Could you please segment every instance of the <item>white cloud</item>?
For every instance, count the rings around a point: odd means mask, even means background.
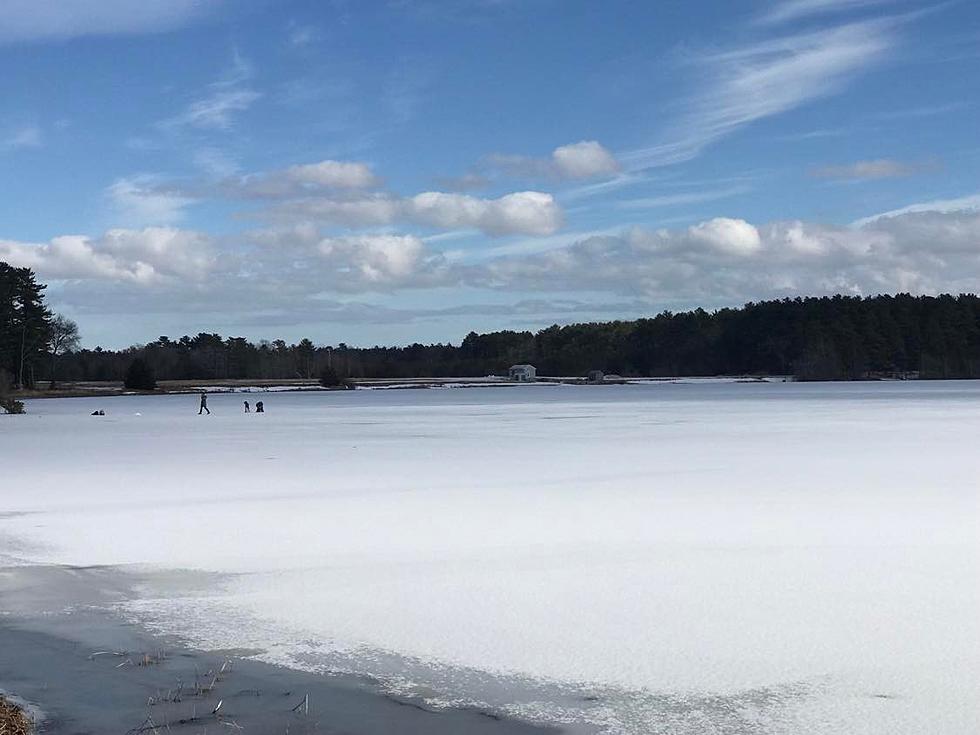
[[[761,247],[761,240],[758,230],[753,226],[744,220],[718,217],[690,227],[687,232],[693,240],[702,242],[723,253],[738,255],[751,255],[757,252]]]
[[[321,223],[354,226],[386,225],[405,222],[449,230],[474,228],[493,236],[513,234],[550,235],[562,225],[562,211],[552,195],[532,190],[508,194],[495,199],[485,199],[457,193],[425,192],[407,198],[385,193],[372,193],[344,198],[332,197],[314,197],[284,202],[266,211],[265,216],[280,222],[316,221]]]
[[[546,178],[561,180],[579,180],[593,178],[614,176],[621,170],[621,166],[612,153],[595,140],[585,140],[556,148],[548,158],[537,158],[507,154],[491,154],[485,158],[485,163],[510,175],[519,177]]]
[[[390,286],[407,283],[414,286],[427,285],[445,271],[445,262],[441,256],[428,251],[424,242],[415,236],[393,235],[364,235],[344,238],[325,238],[319,242],[318,249],[324,260],[334,266],[341,275],[345,291],[359,284],[363,287],[378,286]]]
[[[883,59],[894,45],[897,20],[883,19],[849,24],[814,32],[794,34],[700,55],[693,59],[700,75],[709,80],[704,90],[685,101],[686,110],[673,124],[660,143],[628,153],[623,157],[632,169],[677,163],[692,159],[713,143],[755,121],[791,110],[840,90],[857,74]]]
[[[184,208],[195,200],[182,194],[169,191],[163,187],[157,177],[142,175],[128,178],[120,178],[107,188],[106,193],[119,221],[129,226],[156,225],[171,224],[182,220]]]
[[[964,197],[955,211],[912,211],[849,227],[791,220],[757,225],[737,218],[715,218],[683,229],[633,229],[578,238],[574,243],[552,242],[549,250],[504,249],[482,260],[453,260],[412,234],[325,235],[311,223],[219,241],[196,232],[168,228],[114,229],[99,237],[64,236],[43,244],[0,241],[0,259],[34,268],[42,280],[65,279],[52,285],[59,303],[70,303],[76,311],[97,310],[105,314],[156,311],[197,311],[223,315],[222,319],[274,318],[288,323],[290,315],[318,313],[332,298],[353,294],[443,287],[551,294],[579,291],[648,304],[651,308],[731,305],[750,300],[812,294],[977,292],[980,282],[980,199]]]
[[[5,0],[0,6],[0,42],[30,41],[46,39],[63,39],[91,35],[141,34],[169,31],[205,16],[222,4],[221,0]]]
[[[540,235],[550,235],[560,227],[562,218],[560,209],[551,194],[532,191],[526,191],[508,194],[496,199],[482,199],[457,193],[427,192],[416,195],[406,202],[408,215],[412,220],[444,229],[477,228],[491,235],[521,234]]]
[[[316,163],[295,165],[287,168],[225,180],[221,186],[223,193],[238,196],[265,198],[285,198],[313,193],[319,190],[331,190],[364,189],[378,186],[380,182],[367,163],[324,160]]]
[[[552,154],[553,162],[556,170],[562,178],[571,179],[583,179],[601,176],[610,176],[615,174],[620,170],[620,166],[611,152],[594,140],[580,142],[563,146],[556,148]]]
[[[325,160],[318,163],[292,166],[285,170],[285,176],[301,184],[309,184],[321,187],[332,188],[365,188],[377,185],[378,181],[367,164],[356,162],[343,162],[331,160]]]
[[[717,218],[683,230],[652,230],[635,228],[619,234],[586,238],[571,245],[541,253],[498,258],[468,269],[464,281],[473,285],[517,291],[557,292],[579,290],[638,297],[655,304],[715,305],[736,304],[749,300],[811,294],[844,294],[974,292],[980,287],[980,211],[922,212],[903,214],[852,228],[797,221],[775,222],[757,227],[742,220]]]
[[[211,269],[214,261],[211,238],[200,233],[178,229],[153,227],[140,230],[114,229],[95,239],[84,236],[70,235],[53,238],[49,243],[26,243],[0,240],[0,258],[16,266],[33,268],[43,279],[67,279],[102,280],[149,285],[194,283],[204,278]]]

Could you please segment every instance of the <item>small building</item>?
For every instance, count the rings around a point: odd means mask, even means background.
[[[590,370],[587,375],[587,382],[592,383],[602,383],[605,377],[603,371],[599,370]]]
[[[516,382],[534,382],[536,379],[536,369],[533,365],[527,364],[517,364],[510,367],[508,373],[509,379]]]

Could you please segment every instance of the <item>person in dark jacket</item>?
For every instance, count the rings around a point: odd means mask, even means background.
[[[207,395],[205,391],[200,394],[200,402],[199,415],[205,412],[209,415],[211,414],[207,404]]]
[[[256,404],[256,413],[259,413],[264,412],[264,403],[261,401],[257,401]]]
[[[248,401],[247,400],[243,402],[244,404],[244,410],[245,414],[250,412],[250,405]]]

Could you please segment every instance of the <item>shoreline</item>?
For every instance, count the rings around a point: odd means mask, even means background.
[[[187,395],[205,392],[218,394],[227,393],[248,393],[345,392],[352,390],[406,390],[429,389],[502,388],[525,387],[529,385],[569,385],[595,387],[622,385],[662,384],[683,381],[707,382],[716,381],[755,383],[778,382],[793,382],[792,376],[721,375],[717,376],[675,376],[663,377],[607,378],[601,381],[591,381],[586,378],[571,376],[539,376],[535,381],[527,382],[514,381],[504,378],[417,378],[351,379],[348,386],[323,387],[314,379],[197,380],[159,381],[157,389],[152,391],[127,390],[120,381],[64,383],[54,389],[37,388],[12,392],[12,397],[21,400],[65,398],[174,395]],[[843,382],[882,382],[877,380]]]
[[[478,709],[431,709],[422,702],[385,693],[368,677],[311,673],[269,664],[249,658],[257,652],[240,650],[202,651],[187,646],[175,639],[152,634],[114,614],[108,607],[122,592],[113,569],[48,566],[0,567],[0,592],[3,600],[0,621],[0,692],[39,720],[38,733],[112,732],[151,732],[156,728],[197,734],[209,726],[272,733],[344,732],[353,735],[379,735],[393,732],[413,734],[542,735],[559,733],[558,729],[524,723]]]

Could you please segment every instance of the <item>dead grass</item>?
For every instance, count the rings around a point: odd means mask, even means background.
[[[0,696],[0,735],[30,735],[33,731],[32,723],[29,717],[19,708]]]

